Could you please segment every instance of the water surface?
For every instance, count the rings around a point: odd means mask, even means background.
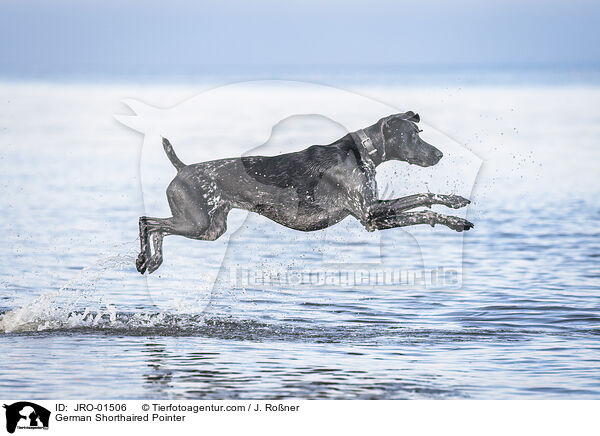
[[[416,109],[434,125],[470,148],[485,161],[472,195],[469,217],[477,227],[465,236],[463,286],[351,286],[296,284],[237,286],[222,279],[214,293],[202,274],[219,270],[218,245],[172,237],[165,241],[165,266],[148,282],[135,271],[137,219],[153,201],[141,198],[138,170],[139,135],[117,124],[110,115],[120,110],[120,98],[136,96],[172,104],[198,90],[191,88],[21,84],[1,84],[4,101],[0,109],[2,232],[0,279],[1,347],[0,396],[27,399],[58,398],[268,399],[281,398],[387,399],[414,398],[594,398],[600,398],[600,268],[600,212],[596,169],[600,131],[597,87],[520,87],[448,89],[435,88],[409,89],[382,87],[361,91],[408,109]],[[322,252],[313,239],[253,216],[230,246],[231,263],[261,272],[297,265],[308,268],[323,261]],[[416,229],[421,247],[452,253],[463,237],[438,227]],[[387,262],[421,262],[402,231],[386,231]],[[367,247],[333,239],[327,246],[343,253],[360,253],[367,266],[376,252]]]

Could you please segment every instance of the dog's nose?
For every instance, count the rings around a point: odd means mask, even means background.
[[[438,161],[443,157],[443,153],[440,150],[436,149],[435,151],[435,155],[438,160]]]

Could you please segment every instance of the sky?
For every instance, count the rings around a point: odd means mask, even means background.
[[[492,1],[457,0],[409,1],[382,0],[368,1],[274,1],[270,0],[206,2],[202,1],[76,0],[35,1],[31,0],[0,0],[0,75],[20,76],[85,72],[126,73],[132,71],[154,73],[282,66],[300,69],[332,68],[356,70],[387,66],[425,67],[446,66],[550,65],[557,66],[597,66],[600,62],[600,2],[587,0],[559,1],[552,0]]]

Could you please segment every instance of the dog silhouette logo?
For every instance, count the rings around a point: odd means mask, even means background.
[[[34,403],[22,401],[23,402],[17,402],[10,405],[2,405],[6,410],[6,428],[9,433],[14,433],[17,428],[22,429],[48,429],[51,412],[45,408]]]

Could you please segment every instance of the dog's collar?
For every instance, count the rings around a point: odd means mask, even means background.
[[[358,138],[358,143],[359,141],[366,153],[365,157],[373,163],[373,158],[377,155],[378,151],[374,146],[372,140],[366,133],[363,129],[353,132]],[[382,161],[386,160],[385,159],[385,148],[382,155]]]

